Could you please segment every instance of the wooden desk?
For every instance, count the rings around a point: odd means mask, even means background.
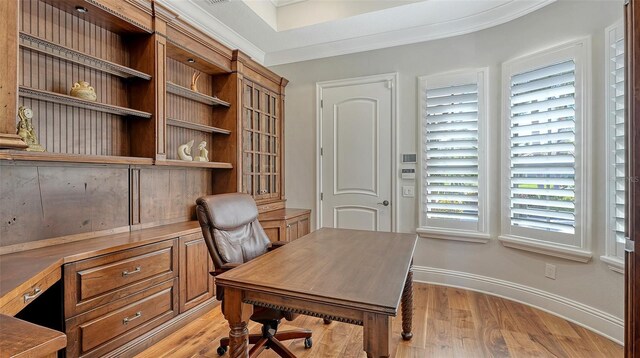
[[[253,310],[253,305],[289,311],[364,326],[364,349],[369,357],[388,357],[390,353],[389,343],[391,331],[390,316],[395,316],[402,297],[403,339],[411,339],[412,293],[412,276],[410,268],[416,243],[416,235],[323,228],[216,277],[217,284],[224,288],[224,314],[230,325],[230,358],[248,357],[248,335],[247,324]]]

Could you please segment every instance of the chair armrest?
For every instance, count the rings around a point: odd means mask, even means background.
[[[271,251],[283,246],[287,244],[289,242],[285,241],[275,241],[277,242],[273,242],[267,247],[267,251]]]
[[[222,267],[211,272],[210,273],[211,275],[216,276],[223,273],[228,271],[241,265],[241,263],[227,263],[222,265]]]

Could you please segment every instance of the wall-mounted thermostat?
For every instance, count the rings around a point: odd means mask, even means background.
[[[405,169],[401,169],[401,178],[404,179],[415,179],[415,169],[411,169],[403,168]]]
[[[417,160],[417,155],[415,154],[402,154],[402,163],[405,164],[415,164]]]

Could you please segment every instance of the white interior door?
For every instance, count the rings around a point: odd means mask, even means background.
[[[373,79],[367,83],[362,80],[352,83],[322,87],[321,98],[321,226],[330,227],[380,231],[391,231],[392,225],[392,139],[392,81],[388,79]]]

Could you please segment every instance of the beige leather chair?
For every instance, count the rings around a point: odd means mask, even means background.
[[[258,220],[258,210],[252,197],[246,194],[233,193],[227,194],[205,196],[197,199],[197,216],[211,257],[215,267],[214,276],[234,268],[281,245],[273,245],[268,238]],[[281,341],[301,338],[305,339],[304,344],[305,348],[310,348],[312,343],[310,330],[296,330],[277,332],[278,326],[282,318],[291,321],[297,316],[289,312],[255,306],[250,320],[262,324],[262,333],[249,335],[249,343],[254,345],[250,351],[250,356],[255,357],[264,349],[269,348],[282,357],[288,357],[295,358],[295,355],[284,346]],[[229,345],[229,338],[222,338],[217,353],[222,356],[227,350]],[[224,300],[223,288],[216,286],[216,293],[217,299]]]

